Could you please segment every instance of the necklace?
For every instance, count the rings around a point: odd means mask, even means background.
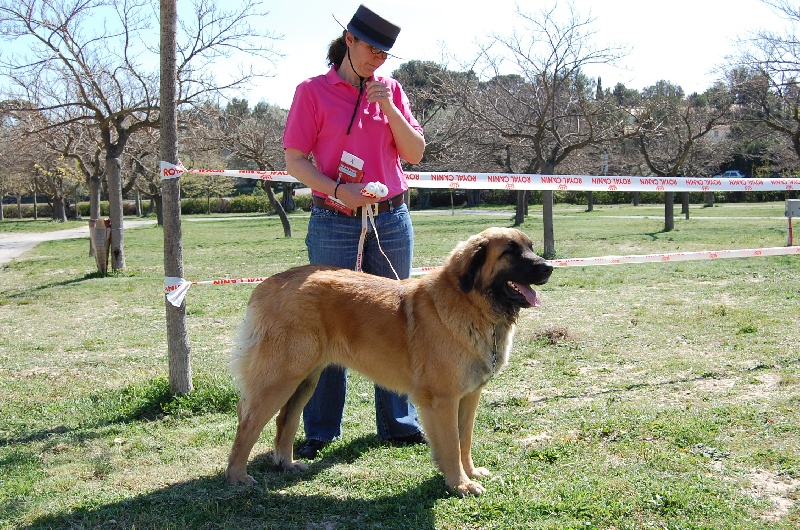
[[[497,361],[497,331],[495,327],[492,333],[493,344],[492,353],[492,357],[491,376],[489,377],[493,377],[496,373]]]

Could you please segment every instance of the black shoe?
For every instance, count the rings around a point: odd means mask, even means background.
[[[421,444],[426,444],[425,435],[423,431],[417,431],[417,432],[407,436],[391,438],[388,439],[389,443],[394,446],[403,446]]]
[[[297,452],[297,456],[307,459],[314,459],[317,455],[320,450],[327,446],[330,442],[323,441],[314,439],[307,439],[299,449]]]

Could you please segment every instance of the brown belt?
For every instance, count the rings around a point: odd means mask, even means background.
[[[376,203],[378,214],[387,211],[391,208],[396,208],[403,204],[404,204],[404,194],[402,193],[392,198]],[[325,199],[316,195],[312,195],[312,201],[313,205],[320,208],[328,210],[339,211],[325,203]],[[362,207],[359,207],[354,211],[353,216],[362,216]]]

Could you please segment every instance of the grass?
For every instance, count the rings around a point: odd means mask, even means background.
[[[0,223],[0,234],[4,233],[21,232],[41,232],[62,230],[88,226],[88,219],[80,220],[69,220],[63,223],[48,219],[33,220],[33,219],[14,219],[5,218]]]
[[[252,454],[249,470],[260,483],[254,488],[229,488],[221,477],[235,429],[236,392],[226,366],[229,348],[252,285],[194,286],[186,296],[196,391],[178,399],[168,395],[163,289],[162,231],[153,225],[126,231],[126,272],[98,278],[82,239],[43,243],[0,271],[0,528],[214,528],[381,529],[546,528],[790,529],[800,525],[797,488],[800,483],[800,317],[800,268],[795,256],[559,269],[541,290],[546,305],[522,313],[510,366],[488,385],[476,422],[475,459],[495,472],[481,498],[460,499],[448,494],[424,447],[392,448],[375,437],[371,383],[351,374],[342,440],[330,445],[305,474],[285,474],[274,471],[269,454],[274,426],[268,426]],[[666,234],[643,207],[556,207],[556,248],[560,257],[782,246],[787,238],[782,204],[696,208],[689,221],[676,217],[676,229]],[[265,217],[183,223],[185,275],[190,280],[267,275],[307,261],[304,241],[306,218],[293,218],[294,239],[284,239],[278,219]],[[458,241],[490,225],[509,226],[512,218],[495,210],[466,215],[458,210],[415,214],[415,266],[437,265]],[[523,227],[541,249],[541,221],[534,207]],[[0,231],[14,231],[14,221],[2,221]]]

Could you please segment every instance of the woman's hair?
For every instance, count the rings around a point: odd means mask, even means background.
[[[334,66],[338,67],[341,66],[347,51],[347,46],[345,40],[346,30],[344,30],[342,35],[330,42],[328,53],[328,66]]]

